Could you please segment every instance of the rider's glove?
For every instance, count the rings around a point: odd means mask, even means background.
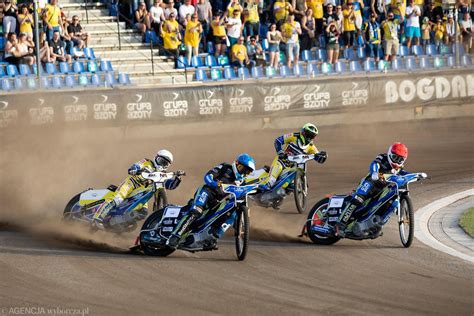
[[[134,164],[134,165],[131,166],[128,170],[128,174],[134,176],[139,174],[140,172],[141,171],[139,166]]]
[[[286,160],[288,159],[288,155],[284,152],[282,151],[281,150],[278,154],[279,159],[282,160]]]
[[[324,151],[322,151],[316,155],[315,156],[314,160],[321,164],[322,164],[326,161],[327,157],[327,153]]]
[[[174,173],[177,174],[175,175],[179,177],[185,175],[185,172],[182,170],[178,170]]]
[[[374,172],[371,174],[371,178],[374,182],[375,181],[379,180],[379,174],[378,172]]]

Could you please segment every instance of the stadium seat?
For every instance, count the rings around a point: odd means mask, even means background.
[[[0,37],[0,50],[4,50],[5,44],[5,37],[1,36]]]
[[[307,68],[307,72],[308,76],[313,77],[319,74],[318,64],[316,63],[308,63]]]
[[[63,74],[69,74],[73,72],[71,68],[70,69],[70,65],[66,62],[60,62],[59,65],[60,72]]]
[[[416,56],[420,56],[425,55],[425,52],[423,51],[423,47],[419,45],[413,45],[411,48],[412,55]]]
[[[111,86],[113,86],[112,87],[117,85],[117,82],[115,77],[114,74],[109,72],[110,73],[106,73],[105,78],[106,85]]]
[[[130,82],[129,74],[125,73],[119,73],[118,76],[118,82],[122,85],[131,85],[131,80]]]
[[[365,60],[367,55],[366,52],[366,48],[364,47],[359,46],[357,49],[357,57],[360,59]]]
[[[63,80],[61,76],[53,76],[52,79],[52,87],[58,89],[62,88],[64,85]]]
[[[238,78],[242,79],[243,80],[248,79],[250,78],[250,74],[248,68],[244,67],[240,67],[242,68],[238,68],[237,72]]]
[[[88,86],[90,84],[89,79],[90,78],[86,75],[84,74],[80,74],[78,78],[78,82],[80,86]]]
[[[346,60],[351,61],[356,60],[356,57],[353,49],[352,48],[348,48],[343,51],[343,53],[344,59],[348,59]]]
[[[356,61],[351,61],[350,64],[350,72],[353,73],[361,72],[363,71],[361,66],[359,62],[355,60]]]
[[[113,66],[111,61],[109,60],[106,61],[107,67],[108,68],[110,72],[114,72]]]
[[[347,72],[347,66],[345,61],[340,60],[336,62],[335,67],[335,72],[341,74]]]
[[[262,23],[260,23],[259,33],[259,37],[265,39],[266,39],[268,31],[268,26],[266,24]]]
[[[327,75],[328,74],[332,73],[333,72],[333,68],[332,64],[330,64],[326,62],[324,62],[321,66],[321,71],[322,73]]]
[[[100,65],[100,70],[103,72],[110,72],[113,70],[109,69],[109,65],[106,60],[101,60]]]
[[[447,57],[447,67],[453,68],[456,64],[455,56],[451,55],[450,55],[448,56]]]
[[[37,79],[32,76],[25,78],[25,84],[26,88],[33,90],[37,88]]]
[[[218,66],[217,60],[216,59],[214,55],[210,55],[210,54],[206,56],[205,61],[206,66],[210,67],[214,67]]]
[[[302,77],[307,75],[306,70],[305,72],[305,67],[300,63],[295,65],[294,64],[293,71],[294,76],[298,77]]]
[[[275,69],[275,68],[268,66],[265,69],[265,76],[268,78],[272,78],[277,77],[277,73]]]
[[[24,83],[22,79],[18,77],[16,77],[15,79],[14,77],[13,83],[14,81],[14,86],[15,90],[21,90],[25,89]]]
[[[263,72],[263,68],[260,66],[255,66],[257,67],[253,67],[251,70],[252,77],[255,79],[262,79],[264,76]]]
[[[19,67],[19,71],[20,75],[25,76],[31,76],[32,74],[31,70],[29,66],[25,64],[20,64]]]
[[[408,56],[406,59],[406,69],[410,71],[412,71],[418,69],[418,65],[417,64],[414,56]]]
[[[432,44],[430,44],[426,46],[426,55],[431,56],[439,55],[437,51],[436,46]]]
[[[409,50],[407,46],[401,45],[400,44],[398,52],[398,56],[404,57],[409,56]]]
[[[225,66],[230,65],[230,62],[228,56],[224,55],[220,55],[218,58],[218,64],[221,66]]]
[[[317,52],[317,60],[324,62],[328,61],[327,60],[327,51],[324,49],[318,49]]]
[[[1,79],[1,87],[3,91],[10,91],[12,88],[10,80],[8,78],[5,78]]]
[[[372,72],[377,70],[375,64],[376,63],[372,60],[365,60],[363,66],[364,64],[364,70],[367,72]]]
[[[451,46],[442,44],[440,47],[440,54],[443,55],[448,55],[452,54],[452,50]]]
[[[228,80],[233,80],[238,79],[233,68],[231,67],[224,67],[224,78]]]
[[[221,67],[212,67],[210,71],[210,76],[212,80],[222,80],[223,78],[222,72],[220,68]]]
[[[284,65],[283,64],[280,68],[280,76],[284,78],[288,77],[292,77],[294,76],[291,70],[288,66]]]
[[[42,76],[41,79],[41,87],[44,89],[49,89],[50,87],[50,81],[48,77],[44,76]]]
[[[405,67],[401,59],[399,58],[397,58],[392,61],[391,66],[392,70],[396,71],[400,71],[405,69]]]
[[[91,85],[94,86],[100,86],[102,85],[102,81],[99,75],[97,74],[92,74],[91,77]]]
[[[207,53],[209,54],[213,54],[215,53],[214,48],[214,43],[209,41],[208,43],[207,41]]]
[[[184,69],[188,67],[189,66],[187,58],[183,56],[179,56],[177,60],[177,68],[180,69]]]
[[[94,60],[89,60],[87,63],[87,71],[91,73],[94,73],[98,71],[98,66],[96,61]]]
[[[208,79],[207,73],[205,69],[198,68],[195,73],[196,75],[196,80],[199,81],[207,81]]]
[[[472,65],[472,60],[470,55],[468,54],[466,54],[462,56],[461,61],[462,66],[467,67],[473,66]]]
[[[75,61],[74,63],[73,61],[73,69],[75,73],[80,74],[84,73],[85,72],[84,65],[82,62]]]
[[[280,52],[279,57],[279,64],[285,64],[287,63],[287,59],[285,54],[284,52]]]
[[[77,84],[76,80],[73,76],[69,75],[65,77],[65,83],[66,87],[72,88],[76,86]]]
[[[421,56],[419,61],[420,67],[420,69],[428,69],[433,68],[433,66],[431,62],[429,57],[427,56]]]
[[[302,61],[309,62],[314,61],[314,56],[313,58],[312,51],[310,50],[304,50],[302,53]]]
[[[19,75],[18,70],[16,66],[12,64],[8,64],[10,65],[7,65],[6,72],[9,77],[14,77]]]
[[[4,77],[5,76],[5,72],[3,67],[0,67],[0,78]]]
[[[145,43],[149,43],[158,44],[159,42],[158,36],[154,30],[147,30],[145,34]]]
[[[380,60],[378,63],[377,68],[379,71],[385,71],[389,70],[390,66],[390,63],[384,60]]]
[[[439,56],[435,56],[434,59],[434,67],[438,68],[445,67],[446,65],[444,58],[445,57]]]
[[[319,44],[321,48],[326,48],[327,43],[326,42],[326,37],[324,36],[319,36]]]
[[[261,45],[263,50],[266,51],[270,50],[269,49],[269,43],[267,39],[265,37],[262,41],[262,45]]]
[[[461,56],[465,55],[464,46],[463,44],[455,44],[457,45],[453,45],[451,46],[452,52],[452,54],[455,55],[456,53],[456,46],[459,50],[459,56]]]
[[[202,61],[201,57],[197,56],[193,56],[191,62],[191,66],[195,68],[205,67],[204,66],[204,65]]]
[[[93,48],[91,48],[87,47],[83,49],[84,54],[85,58],[86,58],[90,60],[95,60],[96,58],[95,53]]]

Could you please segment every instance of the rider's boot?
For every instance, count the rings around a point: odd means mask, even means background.
[[[92,226],[102,226],[105,218],[112,209],[116,207],[116,202],[113,200],[109,202],[104,202],[100,208],[96,211],[93,217]]]
[[[180,240],[183,235],[187,230],[193,221],[197,219],[197,218],[203,213],[198,210],[194,208],[192,208],[189,213],[185,216],[175,228],[171,234],[166,244],[167,246],[171,248],[175,248],[177,247]]]
[[[344,238],[345,236],[345,230],[347,226],[352,214],[356,209],[362,205],[364,200],[360,197],[356,195],[355,195],[347,205],[342,212],[339,218],[338,222],[335,226],[335,234],[336,236]]]

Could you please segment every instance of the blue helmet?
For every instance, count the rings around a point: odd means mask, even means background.
[[[233,170],[237,180],[241,181],[243,178],[251,173],[256,169],[255,164],[255,160],[249,155],[245,153],[243,153],[238,156],[232,165]]]

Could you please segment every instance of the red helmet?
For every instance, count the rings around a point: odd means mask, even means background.
[[[404,163],[408,156],[408,148],[403,143],[397,142],[391,145],[387,153],[388,159],[393,169],[398,169],[402,167],[403,167]]]

